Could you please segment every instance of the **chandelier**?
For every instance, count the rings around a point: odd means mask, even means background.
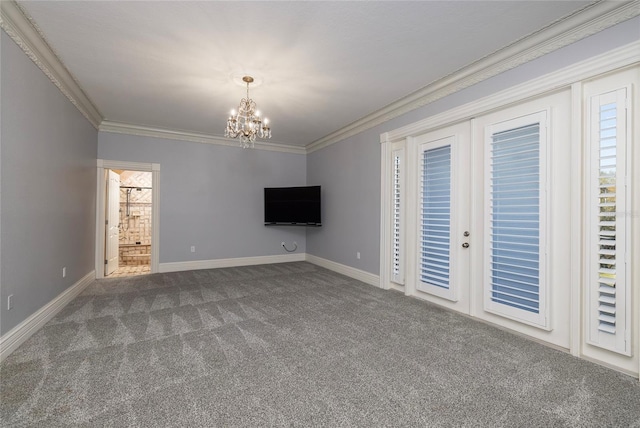
[[[253,148],[256,137],[269,139],[271,136],[271,130],[268,124],[268,119],[261,120],[260,113],[256,108],[256,104],[249,96],[249,85],[255,80],[250,76],[243,76],[242,81],[246,82],[247,88],[247,96],[241,100],[238,110],[233,109],[227,121],[227,125],[225,131],[225,137],[235,138],[239,138],[243,148]]]

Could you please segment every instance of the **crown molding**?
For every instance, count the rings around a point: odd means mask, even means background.
[[[200,133],[196,133],[138,125],[124,123],[105,120],[99,126],[99,131],[149,137],[218,145],[236,147],[240,147],[237,140],[210,135]],[[255,141],[255,149],[298,154],[306,154],[306,148],[277,143],[269,143]]]
[[[546,27],[469,65],[362,118],[306,146],[307,153],[311,153],[355,135],[423,106],[554,51],[622,22],[640,15],[640,0],[627,2],[600,1]]]
[[[546,27],[461,69],[456,72],[394,102],[304,147],[273,143],[255,143],[257,149],[301,154],[310,153],[352,136],[494,76],[575,42],[640,14],[640,0],[634,0],[629,2],[600,1]],[[237,146],[233,140],[202,134],[147,127],[106,121],[47,42],[35,23],[14,0],[1,0],[0,5],[0,26],[25,53],[45,74],[96,129],[108,132],[123,133],[230,146]]]
[[[87,96],[69,71],[49,45],[33,21],[15,1],[9,1],[1,0],[0,5],[0,26],[9,36],[58,88],[92,125],[97,129],[102,119],[102,115]]]
[[[488,96],[393,130],[380,134],[380,144],[398,141],[408,137],[417,135],[444,126],[470,119],[480,114],[484,114],[514,103],[533,98],[569,87],[574,83],[615,70],[640,65],[640,41],[636,41],[608,52],[569,66],[557,71]]]

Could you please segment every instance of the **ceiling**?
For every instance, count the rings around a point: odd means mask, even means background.
[[[331,133],[511,44],[592,3],[588,1],[339,1],[334,2],[152,1],[19,1],[19,5],[33,20],[49,44],[106,121],[223,137],[226,116],[245,94],[245,89],[235,83],[233,77],[249,73],[263,82],[249,93],[272,123],[273,137],[270,142],[294,146],[308,146]]]

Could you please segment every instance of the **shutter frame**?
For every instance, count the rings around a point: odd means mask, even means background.
[[[627,182],[628,164],[628,118],[627,99],[630,88],[624,87],[591,96],[588,101],[587,122],[588,154],[586,183],[588,190],[586,213],[587,245],[586,277],[587,297],[587,343],[626,356],[631,356],[629,279],[630,275],[627,259],[630,244],[629,231],[629,220],[625,214],[630,200],[630,190]]]
[[[547,205],[548,160],[547,155],[548,133],[547,127],[549,112],[546,110],[487,126],[485,130],[485,207],[484,306],[485,311],[545,330],[551,330],[548,310],[547,251]]]

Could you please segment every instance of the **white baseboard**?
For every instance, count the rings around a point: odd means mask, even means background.
[[[295,254],[286,254],[266,256],[247,257],[223,259],[203,260],[196,261],[178,262],[160,263],[158,271],[162,273],[203,269],[234,267],[267,264],[280,263],[301,261],[305,261],[305,253],[297,253]]]
[[[11,330],[0,337],[0,363],[17,348],[28,339],[87,287],[95,278],[95,271],[91,271],[86,275],[25,320]]]
[[[380,276],[358,269],[316,256],[308,254],[306,254],[306,261],[325,268],[350,277],[368,284],[378,287],[380,287]]]

